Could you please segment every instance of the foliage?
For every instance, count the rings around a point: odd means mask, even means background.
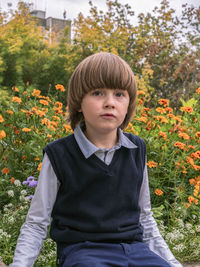
[[[144,91],[138,90],[138,102],[136,115],[125,131],[137,134],[143,138],[147,145],[147,163],[149,170],[150,187],[153,210],[162,232],[174,254],[181,260],[199,260],[199,256],[195,249],[200,242],[199,219],[200,179],[199,173],[200,165],[200,138],[199,125],[200,117],[198,103],[200,96],[200,87],[193,96],[192,107],[183,105],[178,113],[170,107],[168,99],[159,99],[156,109],[147,107],[149,100]],[[59,100],[66,88],[59,84],[55,88],[55,97],[48,97],[42,96],[41,91],[30,86],[11,88],[7,101],[2,101],[3,108],[0,117],[0,137],[1,141],[0,170],[1,174],[0,183],[0,239],[2,239],[0,249],[3,260],[7,263],[11,262],[17,238],[21,225],[25,219],[26,213],[36,185],[42,158],[42,148],[49,142],[72,133],[70,126],[66,123],[67,111]],[[55,244],[47,238],[35,266],[53,265],[55,261]],[[191,247],[189,235],[193,235],[195,239]],[[138,85],[142,88],[144,81],[140,80]],[[184,226],[179,227],[180,221]],[[48,258],[43,256],[49,254]]]
[[[89,17],[85,17],[80,13],[74,24],[75,29],[74,42],[82,48],[82,54],[86,56],[92,53],[103,51],[113,52],[119,55],[127,61],[138,76],[142,76],[142,71],[145,65],[149,65],[153,73],[150,82],[150,86],[154,88],[154,92],[150,92],[153,99],[155,95],[161,98],[170,98],[173,105],[177,105],[177,99],[187,92],[187,97],[191,96],[196,85],[200,79],[199,72],[199,37],[199,8],[184,6],[182,10],[183,14],[180,18],[176,18],[175,11],[169,6],[169,2],[165,0],[162,1],[160,7],[155,7],[152,12],[145,15],[142,13],[138,15],[138,25],[132,25],[130,21],[134,14],[129,5],[123,5],[116,1],[107,1],[108,12],[99,11],[90,1],[91,8]]]
[[[143,72],[146,67],[153,74],[149,78],[149,95],[152,99],[157,97],[170,99],[172,107],[178,105],[178,99],[182,98],[186,101],[192,97],[195,88],[199,86],[200,79],[199,70],[199,55],[200,51],[199,32],[199,11],[199,7],[191,7],[185,3],[182,8],[182,16],[176,17],[175,11],[170,6],[168,0],[163,0],[158,8],[157,5],[153,10],[145,15],[142,13],[138,15],[135,25],[131,22],[134,17],[134,12],[129,5],[123,5],[116,1],[107,0],[107,11],[103,12],[93,5],[92,1],[89,2],[91,8],[90,15],[85,17],[80,13],[74,21],[73,26],[74,33],[72,43],[69,42],[68,33],[69,29],[66,27],[63,37],[59,43],[55,41],[51,43],[48,40],[47,32],[41,30],[36,21],[30,16],[28,8],[26,4],[20,1],[19,6],[17,11],[12,13],[12,19],[7,23],[5,15],[0,13],[0,85],[5,86],[8,88],[17,84],[22,86],[28,82],[38,88],[41,88],[43,94],[52,93],[55,84],[60,83],[67,86],[70,76],[74,69],[80,61],[89,55],[101,51],[106,51],[118,54],[128,62],[132,68],[138,79],[143,79]]]
[[[66,56],[68,53],[69,42],[68,37],[68,28],[65,29],[64,35],[61,43],[57,44],[54,41],[51,45],[48,40],[48,33],[38,25],[37,19],[31,16],[29,10],[28,5],[21,1],[19,3],[18,10],[12,13],[11,19],[8,22],[5,15],[0,13],[0,84],[8,88],[17,84],[22,86],[28,83],[43,88],[43,93],[53,91],[53,86],[61,80],[65,83],[69,78],[68,72],[65,68],[65,62],[67,62]],[[62,46],[65,55],[60,51]],[[65,44],[65,48],[63,48],[63,41]]]

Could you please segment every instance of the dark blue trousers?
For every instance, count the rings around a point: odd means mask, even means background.
[[[60,257],[58,267],[69,267],[171,267],[168,263],[160,257],[151,251],[145,243],[141,242],[134,242],[130,244],[124,243],[118,243],[120,244],[112,243],[99,243],[87,241],[68,246],[63,249]]]

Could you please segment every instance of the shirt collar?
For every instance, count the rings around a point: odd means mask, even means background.
[[[85,157],[85,158],[89,158],[90,156],[98,151],[103,151],[116,150],[123,146],[129,149],[137,148],[137,146],[131,141],[126,137],[121,129],[118,129],[118,134],[119,138],[118,142],[115,146],[108,150],[109,149],[101,149],[97,147],[87,139],[87,138],[84,134],[79,124],[75,129],[74,132],[74,136],[78,144],[81,151]]]

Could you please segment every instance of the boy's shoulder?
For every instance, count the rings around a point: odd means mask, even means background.
[[[73,143],[75,141],[74,134],[71,134],[71,135],[64,137],[60,138],[49,143],[48,143],[44,149],[45,150],[49,147],[57,147],[65,145],[69,145]]]
[[[138,146],[142,146],[146,147],[146,144],[144,140],[140,137],[131,133],[129,133],[123,132],[126,137],[136,145]]]

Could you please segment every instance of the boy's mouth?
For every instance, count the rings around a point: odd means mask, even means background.
[[[101,117],[106,118],[115,118],[115,116],[111,113],[104,113],[106,114],[102,114]]]

